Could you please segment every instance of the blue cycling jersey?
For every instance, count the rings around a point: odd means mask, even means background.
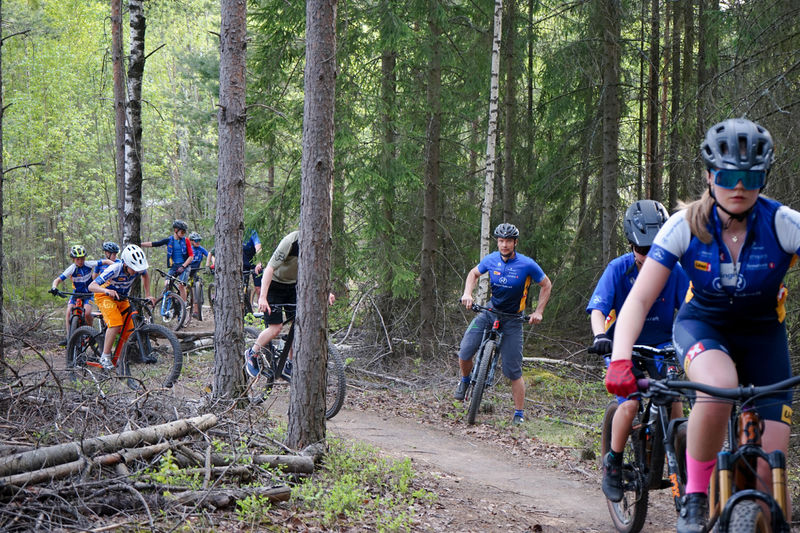
[[[209,252],[203,247],[199,245],[195,245],[197,246],[193,246],[194,258],[190,266],[191,269],[199,269],[203,258],[209,255]]]
[[[93,273],[98,274],[102,272],[108,265],[103,264],[102,262],[98,262],[97,266],[93,269]],[[116,259],[115,262],[121,262],[121,259]]]
[[[488,272],[492,293],[491,304],[494,309],[507,313],[520,313],[524,310],[530,282],[541,283],[546,276],[538,264],[533,259],[515,251],[514,257],[505,262],[498,250],[484,257],[477,267],[481,274]]]
[[[256,231],[252,230],[243,243],[243,266],[245,270],[249,270],[249,267],[253,267],[256,265],[252,262],[256,252],[256,246],[261,244],[259,237]]]
[[[188,238],[179,238],[174,235],[172,235],[167,238],[157,241],[151,243],[152,247],[167,246],[167,265],[170,266],[183,264],[188,257],[193,255],[193,250]]]
[[[108,266],[94,281],[101,287],[111,289],[115,291],[120,295],[127,296],[133,283],[140,276],[147,272],[145,271],[131,275],[127,273],[122,262],[118,261]]]
[[[590,313],[597,308],[606,318],[606,332],[612,337],[617,316],[624,302],[631,290],[639,272],[636,266],[633,251],[611,260],[602,275],[586,308],[586,312]],[[648,313],[644,325],[636,343],[654,346],[670,341],[672,337],[672,326],[675,311],[679,309],[687,293],[689,280],[680,264],[674,266],[666,284]]]
[[[711,243],[705,244],[691,233],[685,210],[674,214],[658,233],[648,256],[670,269],[679,260],[691,281],[690,294],[686,296],[689,304],[705,311],[712,311],[723,321],[782,321],[785,315],[783,304],[784,289],[782,283],[784,276],[800,250],[800,213],[764,197],[759,197],[747,221],[747,233],[737,261],[733,262],[731,254],[722,240],[721,225],[716,209],[712,209],[709,228],[713,237]]]
[[[86,260],[83,266],[79,267],[74,264],[72,264],[58,277],[63,281],[70,277],[75,291],[72,292],[88,293],[88,286],[92,281],[92,270],[97,266],[103,264],[98,260]]]

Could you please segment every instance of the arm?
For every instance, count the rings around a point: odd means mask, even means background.
[[[90,292],[95,293],[101,293],[112,298],[116,300],[118,299],[118,295],[116,291],[112,289],[108,289],[100,286],[96,281],[92,281],[88,288]]]
[[[263,269],[262,263],[259,261],[255,266],[254,268],[255,274],[260,274]],[[255,243],[256,257],[261,251],[262,247],[260,242]]]
[[[605,324],[606,318],[602,311],[598,309],[593,309],[591,313],[590,318],[593,337],[594,336],[605,333]]]
[[[477,266],[468,272],[465,282],[465,286],[463,294],[461,298],[461,303],[468,309],[470,309],[474,302],[472,295],[479,279],[481,274]]]
[[[261,283],[261,290],[258,303],[259,305],[259,310],[263,312],[271,313],[271,310],[267,300],[267,295],[274,271],[273,267],[268,265],[264,271]]]
[[[537,307],[532,313],[528,323],[532,324],[537,324],[541,322],[543,317],[543,312],[550,298],[552,287],[552,282],[546,275],[543,280],[539,283],[540,289],[539,297]]]

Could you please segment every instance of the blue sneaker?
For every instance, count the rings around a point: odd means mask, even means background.
[[[260,367],[257,355],[252,349],[252,347],[246,350],[244,354],[245,358],[245,370],[248,375],[253,378],[257,377],[260,373]]]

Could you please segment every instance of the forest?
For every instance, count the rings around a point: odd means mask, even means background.
[[[466,321],[458,306],[466,274],[479,262],[490,229],[504,221],[520,228],[519,251],[534,258],[554,284],[551,300],[525,355],[581,359],[592,337],[585,306],[607,262],[629,249],[621,223],[626,207],[638,199],[658,199],[672,212],[704,191],[699,146],[708,127],[725,119],[742,116],[766,126],[775,140],[775,159],[764,194],[797,209],[800,158],[792,147],[800,130],[800,4],[793,0],[340,0],[336,4],[335,94],[330,281],[338,299],[330,318],[331,331],[356,327],[360,339],[397,366],[436,362],[450,366]],[[113,19],[108,0],[1,0],[0,7],[2,105],[0,136],[2,296],[5,314],[15,319],[53,303],[46,289],[69,262],[70,245],[84,244],[90,258],[101,257],[101,243],[154,241],[170,235],[173,219],[184,219],[209,251],[215,244],[219,176],[220,48],[220,2],[215,0],[122,0],[122,66],[128,92],[140,90],[141,130],[136,150],[141,173],[140,225],[129,225],[121,201],[115,116]],[[280,239],[300,223],[306,64],[306,1],[247,0],[245,189],[242,228],[258,231],[263,247],[258,259],[266,262]],[[790,353],[798,352],[795,268],[787,276]],[[163,252],[154,249],[151,262],[161,264]],[[134,50],[135,32],[143,41],[143,50]]]

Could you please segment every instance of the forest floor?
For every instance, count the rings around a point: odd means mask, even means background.
[[[469,426],[464,422],[464,406],[452,399],[456,357],[396,366],[375,364],[374,350],[358,348],[354,345],[341,347],[348,362],[348,392],[343,410],[327,424],[328,437],[371,446],[378,455],[399,461],[410,460],[416,474],[412,488],[433,494],[436,498],[413,505],[412,531],[459,532],[609,532],[614,531],[601,490],[598,463],[599,422],[605,398],[598,390],[599,374],[573,379],[569,369],[556,366],[526,370],[529,404],[526,423],[516,428],[510,424],[511,402],[509,387],[502,381],[488,391],[477,425]],[[1,398],[6,414],[0,428],[0,448],[40,441],[40,445],[68,440],[78,433],[82,438],[195,415],[211,409],[198,407],[207,396],[214,356],[207,350],[187,353],[182,377],[168,394],[133,395],[123,387],[105,390],[101,399],[97,395],[100,385],[69,392],[58,379],[63,368],[63,349],[57,349],[53,335],[42,345],[40,334],[30,334],[6,355],[19,376],[36,376],[35,385]],[[51,483],[46,489],[26,489],[22,499],[17,493],[12,522],[7,521],[12,505],[0,513],[0,530],[23,530],[47,517],[45,529],[92,529],[119,526],[117,530],[134,530],[145,519],[134,511],[115,515],[108,494],[114,491],[96,470],[70,482]],[[221,425],[187,446],[209,453],[209,439],[262,446],[286,419],[288,395],[285,388],[262,406],[219,413]],[[301,531],[354,531],[379,529],[372,518],[360,526],[348,519],[330,524],[310,511],[295,508],[288,502],[275,505],[270,511],[271,529]],[[149,516],[152,530],[235,531],[262,530],[262,526],[248,526],[234,513],[204,511],[198,518],[195,508],[183,509],[176,525],[174,513],[165,524]],[[675,511],[666,491],[653,491],[644,532],[674,531]],[[167,508],[163,496],[146,494],[138,499],[149,502],[150,508]],[[213,326],[210,320],[189,324],[188,332],[209,331]],[[60,504],[53,508],[42,502],[43,495],[57,494]],[[90,524],[71,515],[84,514],[92,509]],[[26,332],[13,329],[6,333],[23,339]],[[17,520],[21,528],[10,527]]]

